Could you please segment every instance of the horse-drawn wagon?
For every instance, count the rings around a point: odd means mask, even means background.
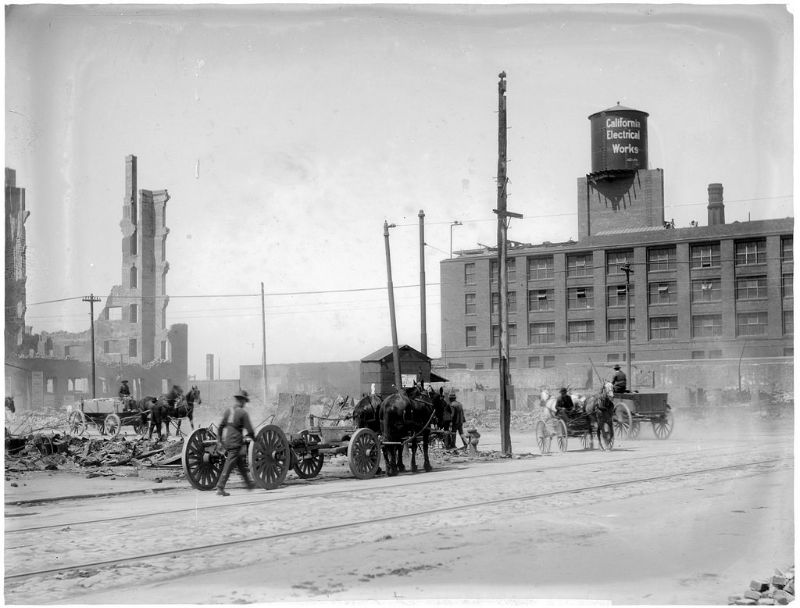
[[[535,431],[537,444],[542,454],[551,453],[554,439],[557,451],[566,452],[568,445],[568,438],[580,438],[584,449],[593,447],[593,435],[597,435],[599,445],[602,450],[609,450],[613,448],[615,437],[623,437],[629,434],[633,424],[632,414],[627,404],[611,398],[612,392],[610,383],[605,383],[599,394],[586,397],[573,396],[573,412],[563,417],[559,416],[555,408],[556,399],[546,390],[541,392],[540,401],[542,418],[536,424]],[[602,398],[604,394],[613,404],[613,410],[604,411]]]
[[[73,435],[82,435],[90,428],[98,429],[101,434],[113,437],[119,434],[123,426],[132,426],[137,434],[143,434],[147,427],[147,422],[133,400],[123,400],[116,398],[95,398],[91,399],[83,399],[79,402],[71,406],[67,416],[68,432]]]
[[[640,392],[632,393],[615,393],[614,402],[619,406],[625,405],[631,414],[631,422],[628,432],[628,436],[634,439],[639,436],[642,424],[647,422],[651,424],[654,434],[659,439],[667,439],[671,434],[674,428],[674,417],[671,407],[667,402],[668,393]]]

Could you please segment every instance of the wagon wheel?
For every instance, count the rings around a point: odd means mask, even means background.
[[[559,419],[557,423],[555,431],[556,443],[557,447],[560,452],[564,452],[567,450],[568,440],[568,436],[567,429],[566,425],[564,421]]]
[[[103,427],[106,434],[112,437],[116,437],[119,433],[121,428],[121,422],[119,416],[113,413],[108,415],[105,419]]]
[[[613,422],[605,421],[600,421],[599,443],[602,450],[612,450],[614,443],[614,435]]]
[[[631,439],[637,439],[640,433],[641,427],[639,420],[633,420],[630,429],[627,436]]]
[[[225,459],[224,454],[217,453],[215,434],[208,429],[198,427],[188,438],[184,443],[182,454],[182,467],[188,481],[195,488],[201,490],[210,490],[215,488],[221,474]]]
[[[664,414],[657,419],[652,421],[652,425],[655,436],[659,439],[667,439],[672,433],[674,426],[674,417],[670,409],[667,409]]]
[[[545,421],[538,421],[535,429],[537,446],[538,446],[542,454],[548,454],[550,450],[551,437],[547,429]]]
[[[255,438],[250,444],[248,452],[248,463],[256,484],[263,489],[270,490],[279,487],[284,480],[288,472],[292,458],[291,449],[287,437],[279,427],[274,425],[267,425],[258,432]]]
[[[69,433],[71,434],[80,436],[87,430],[87,423],[86,418],[82,411],[76,410],[69,413],[68,420]]]
[[[380,441],[377,434],[369,428],[359,428],[353,435],[348,445],[347,455],[350,469],[354,476],[359,479],[368,479],[373,477],[379,468],[381,457],[381,448]]]
[[[324,455],[317,452],[309,452],[293,460],[293,469],[298,476],[303,479],[309,479],[317,476],[322,468],[324,461]]]
[[[615,435],[621,438],[626,437],[630,434],[630,430],[632,426],[632,416],[629,408],[624,402],[620,402],[615,405],[613,422]]]
[[[149,420],[145,417],[144,423],[141,419],[141,416],[134,421],[133,426],[135,432],[143,437],[147,432],[149,425]]]

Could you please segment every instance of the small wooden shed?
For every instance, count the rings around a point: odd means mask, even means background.
[[[380,395],[386,396],[396,392],[394,375],[393,346],[386,346],[360,360],[360,388],[362,393],[370,394],[373,382],[375,385],[375,392]],[[447,382],[447,380],[431,371],[431,358],[407,345],[399,345],[400,369],[403,387],[409,387],[419,378],[427,384],[433,382]]]

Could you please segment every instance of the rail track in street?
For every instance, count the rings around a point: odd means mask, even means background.
[[[648,485],[657,482],[684,484],[721,481],[765,474],[793,467],[792,455],[779,455],[767,445],[748,450],[732,449],[722,451],[684,450],[679,468],[654,474],[626,476],[625,466],[634,463],[645,465],[649,459],[664,465],[664,455],[614,457],[612,451],[580,462],[550,464],[558,457],[548,458],[546,468],[531,460],[532,466],[509,471],[474,472],[465,474],[443,469],[448,478],[429,474],[395,478],[393,485],[348,484],[347,488],[313,493],[291,493],[291,485],[281,489],[286,493],[241,501],[75,521],[13,529],[6,526],[6,562],[5,581],[7,601],[11,601],[24,587],[46,579],[60,580],[68,597],[71,589],[78,594],[80,579],[105,573],[115,577],[127,569],[133,572],[160,564],[156,570],[164,580],[194,572],[188,558],[215,565],[222,555],[252,550],[254,560],[263,552],[256,549],[302,537],[316,536],[330,541],[348,531],[375,528],[376,535],[389,522],[397,527],[397,535],[422,523],[428,525],[442,517],[492,507],[517,507],[521,503],[567,497],[576,502],[613,500],[621,495],[645,492]],[[411,504],[399,504],[400,512],[359,516],[377,496],[418,490],[409,486],[420,486],[419,499]],[[169,549],[160,545],[139,551],[129,537],[137,531],[169,537]],[[226,521],[238,521],[234,514],[245,514],[254,520],[247,534],[238,534]],[[475,490],[467,501],[452,489],[467,484]],[[480,496],[479,488],[491,482],[496,489],[493,496]],[[165,496],[148,497],[147,505],[157,505]],[[308,522],[313,516],[303,518],[304,511],[314,515],[314,525],[297,525]],[[53,547],[51,551],[39,551],[42,542]]]

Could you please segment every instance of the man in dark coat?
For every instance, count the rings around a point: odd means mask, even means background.
[[[453,448],[455,448],[455,438],[454,434],[457,433],[461,438],[465,449],[468,447],[469,443],[464,434],[463,425],[465,418],[462,404],[456,400],[456,394],[451,392],[449,396],[450,405],[452,409],[451,428],[453,432]]]
[[[556,401],[555,407],[556,409],[556,415],[560,418],[567,424],[568,424],[574,409],[574,404],[571,398],[567,393],[567,389],[562,387],[560,390],[560,394]]]
[[[627,380],[626,375],[621,369],[619,364],[614,366],[615,372],[612,381],[613,389],[614,393],[622,393],[627,392]]]
[[[226,458],[223,469],[217,484],[217,494],[223,496],[230,496],[225,490],[225,485],[234,466],[236,466],[248,489],[252,489],[256,486],[249,478],[245,462],[246,456],[243,449],[245,445],[243,431],[247,431],[252,438],[255,434],[249,415],[244,408],[249,399],[247,391],[242,389],[234,395],[236,402],[232,408],[226,409],[219,427],[218,447],[225,450]]]

